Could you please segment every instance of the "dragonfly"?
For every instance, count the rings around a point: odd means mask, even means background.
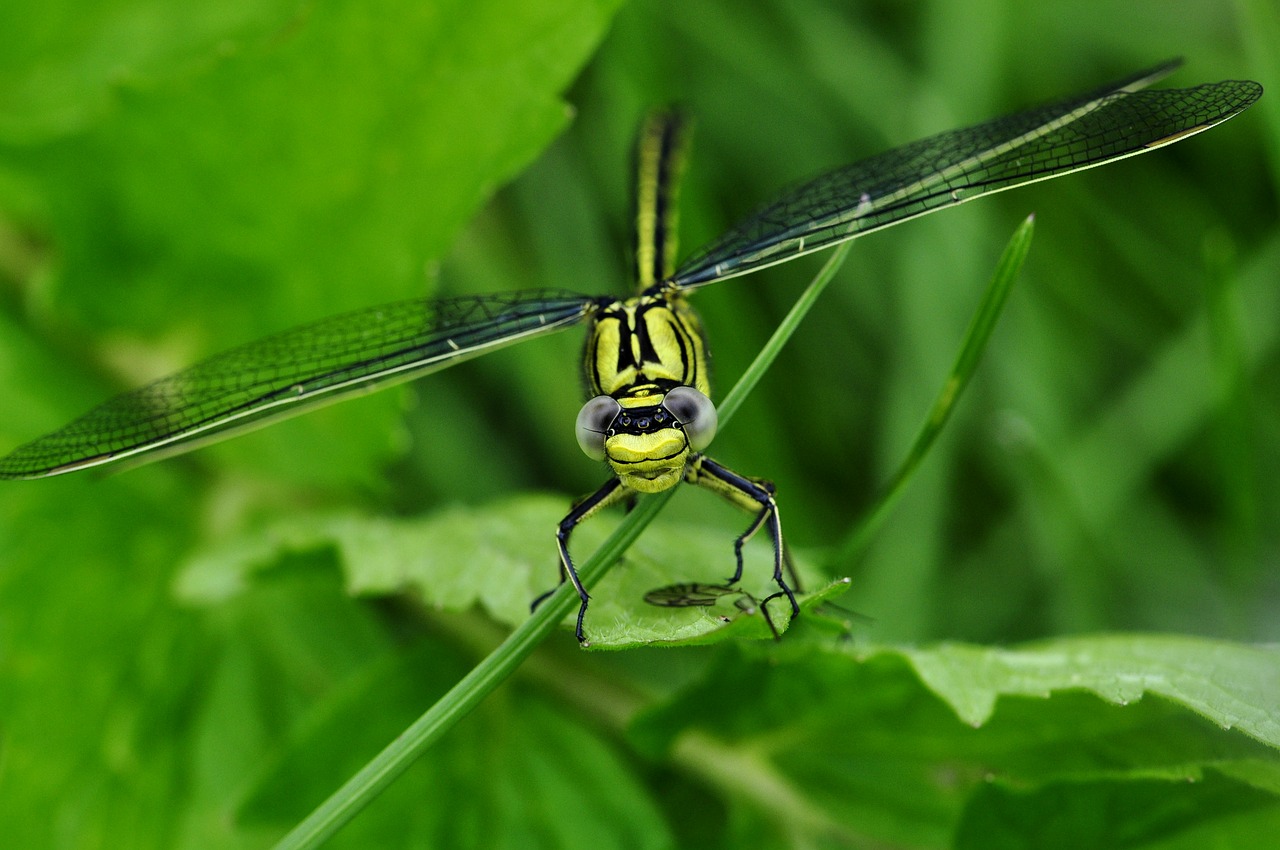
[[[775,488],[769,481],[736,472],[705,454],[717,430],[703,329],[686,296],[703,286],[740,276],[975,198],[1148,152],[1211,128],[1250,107],[1263,93],[1256,81],[1232,80],[1179,89],[1148,89],[1182,63],[1173,60],[1083,94],[921,140],[821,174],[759,207],[719,237],[676,264],[678,192],[691,124],[680,111],[656,111],[643,125],[637,141],[635,291],[629,298],[544,289],[485,295],[403,301],[339,315],[234,348],[108,401],[58,430],[20,446],[0,461],[0,479],[37,479],[131,459],[140,463],[184,451],[338,400],[408,380],[515,343],[587,325],[582,367],[590,395],[576,418],[576,439],[586,456],[606,465],[611,475],[599,489],[574,504],[556,528],[560,583],[533,602],[534,607],[568,580],[580,599],[574,634],[582,645],[589,598],[568,551],[573,530],[603,510],[687,483],[710,491],[752,515],[748,528],[734,540],[736,568],[723,587],[736,588],[743,575],[743,545],[763,528],[772,542],[774,598],[786,598],[794,617],[801,611],[789,575]]]

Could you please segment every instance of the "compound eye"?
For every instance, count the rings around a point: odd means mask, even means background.
[[[714,437],[718,426],[718,416],[714,405],[709,398],[693,387],[687,386],[679,386],[668,392],[664,398],[663,405],[683,426],[691,448],[695,451],[701,451],[709,445]]]
[[[610,396],[602,395],[591,399],[583,406],[578,415],[575,428],[577,440],[583,452],[591,459],[600,461],[605,459],[605,442],[608,429],[622,409],[618,401]]]

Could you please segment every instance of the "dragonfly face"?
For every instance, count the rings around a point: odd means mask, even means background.
[[[620,398],[599,395],[586,403],[579,416],[577,426],[579,443],[589,457],[605,461],[624,486],[638,493],[658,493],[679,484],[687,464],[713,439],[717,424],[716,410],[710,399],[694,388],[681,385],[665,390],[654,383],[632,387]]]
[[[577,503],[557,527],[562,582],[571,581],[581,599],[575,635],[584,643],[583,621],[589,599],[570,558],[568,541],[573,529],[600,509],[686,482],[709,490],[754,515],[749,527],[735,540],[736,571],[721,588],[735,586],[743,573],[742,544],[763,527],[773,541],[773,579],[780,590],[760,604],[784,595],[800,611],[785,572],[786,558],[773,488],[767,481],[737,474],[703,454],[716,431],[701,324],[683,297],[701,286],[745,274],[978,197],[1150,151],[1213,127],[1249,107],[1263,92],[1256,82],[1231,80],[1183,89],[1145,90],[1180,64],[1171,61],[1091,92],[918,141],[820,175],[758,209],[676,267],[676,192],[687,132],[683,118],[662,112],[645,123],[638,146],[636,269],[639,295],[624,301],[551,289],[437,300],[415,299],[338,316],[242,346],[108,401],[59,430],[19,447],[0,461],[0,479],[39,478],[125,459],[152,460],[381,386],[405,381],[498,348],[585,322],[591,324],[582,364],[591,396],[577,418],[577,438],[588,456],[606,462],[614,475],[598,490]]]

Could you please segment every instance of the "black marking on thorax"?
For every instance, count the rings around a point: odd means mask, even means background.
[[[619,395],[628,394],[635,385],[652,383],[698,385],[701,378],[700,331],[689,307],[660,295],[645,295],[638,298],[613,303],[601,310],[588,338],[585,356],[588,383],[592,392]],[[662,343],[655,341],[654,335],[662,335]]]

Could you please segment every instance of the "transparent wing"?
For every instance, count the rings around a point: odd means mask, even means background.
[[[340,315],[235,348],[109,401],[57,431],[22,446],[0,461],[0,478],[31,478],[62,473],[144,453],[152,460],[362,392],[405,381],[505,345],[575,325],[591,313],[597,301],[590,297],[557,290],[533,290],[500,295],[405,301]]]
[[[671,278],[676,287],[688,289],[769,266],[946,207],[998,191],[1074,172],[1160,147],[1206,129],[1244,110],[1261,96],[1261,85],[1250,81],[1226,81],[1182,89],[1140,91],[1181,64],[1175,60],[1084,95],[921,140],[822,175],[767,204],[685,261]]]

